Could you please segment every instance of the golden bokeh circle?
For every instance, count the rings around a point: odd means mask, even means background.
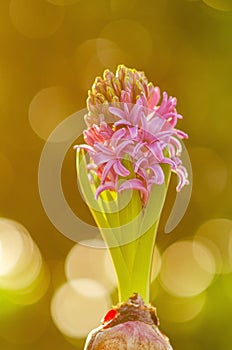
[[[205,304],[206,300],[206,294],[205,292],[193,297],[182,298],[174,296],[167,293],[164,293],[163,297],[159,300],[158,304],[159,316],[163,319],[169,322],[176,323],[183,323],[192,320],[198,316],[202,310]]]
[[[116,43],[111,40],[102,38],[98,38],[97,40],[96,38],[96,52],[99,60],[102,64],[103,66],[108,68],[109,69],[115,70],[115,69],[120,62],[124,62],[126,58],[125,53],[125,51]]]
[[[9,7],[9,14],[12,22],[15,28],[22,34],[27,37],[32,38],[46,38],[50,36],[55,33],[62,23],[64,16],[64,9],[59,6],[55,6],[43,0],[11,0]]]
[[[80,44],[76,49],[73,58],[73,63],[75,70],[76,79],[78,82],[78,86],[80,86],[83,90],[87,91],[92,85],[94,81],[96,76],[100,76],[103,72],[106,67],[101,61],[98,55],[97,48],[97,41],[102,39],[89,39]]]
[[[170,294],[180,297],[192,297],[201,293],[209,287],[213,280],[216,270],[216,264],[213,255],[209,249],[200,242],[188,240],[182,240],[170,245],[164,252],[162,256],[162,264],[160,274],[160,280],[163,287]]]
[[[79,244],[75,244],[68,254],[65,261],[65,271],[67,279],[70,281],[80,278],[86,278],[94,280],[100,283],[108,290],[112,290],[116,285],[116,281],[111,259],[110,259],[108,251],[105,249],[99,249],[86,246]],[[83,261],[85,262],[83,265]]]
[[[123,19],[110,22],[104,27],[100,33],[99,37],[107,39],[112,41],[119,46],[124,54],[124,61],[118,63],[118,64],[123,63],[134,67],[139,69],[148,62],[152,55],[153,44],[153,40],[151,34],[146,27],[137,21],[126,19]]]
[[[19,223],[5,218],[0,218],[0,288],[11,291],[18,291],[30,287],[39,275],[42,267],[42,257],[40,251],[37,246],[33,241],[27,230]]]
[[[30,104],[29,109],[29,122],[33,130],[38,136],[46,141],[50,134],[54,129],[54,128],[74,111],[74,107],[71,95],[64,87],[60,86],[52,86],[41,90],[35,95]]]
[[[51,302],[51,310],[53,321],[61,332],[65,335],[72,338],[84,338],[88,333],[92,329],[99,325],[99,321],[109,308],[110,308],[111,302],[110,298],[106,290],[102,285],[95,281],[90,279],[76,279],[62,285],[55,293]]]
[[[23,253],[25,243],[22,235],[19,231],[14,225],[12,221],[7,220],[1,217],[0,222],[0,278],[9,274],[16,268]]]
[[[218,268],[218,272],[225,273],[230,273],[232,270],[232,220],[224,218],[218,218],[216,219],[212,219],[205,222],[199,227],[196,233],[195,237],[197,238],[204,239],[209,241],[209,247],[211,243],[212,244],[217,247],[217,251],[215,248],[211,250],[214,255]]]

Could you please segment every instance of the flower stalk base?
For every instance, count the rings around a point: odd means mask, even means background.
[[[156,313],[156,309],[154,307],[145,305],[142,298],[138,294],[134,294],[128,301],[120,304],[116,307],[108,312],[104,318],[101,326],[91,331],[87,339],[84,350],[105,350],[107,349],[116,350],[173,350],[167,337],[161,333],[158,327],[159,323]]]

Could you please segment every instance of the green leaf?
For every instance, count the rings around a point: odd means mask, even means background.
[[[161,185],[154,185],[145,208],[142,207],[139,191],[135,190],[125,190],[121,194],[111,191],[106,191],[102,192],[97,201],[95,197],[96,189],[100,183],[99,178],[93,174],[94,183],[91,184],[88,177],[85,154],[83,150],[77,150],[77,173],[82,193],[98,226],[102,236],[109,248],[118,279],[119,297],[120,301],[127,300],[134,292],[138,292],[144,299],[145,302],[149,303],[149,297],[150,275],[153,251],[159,220],[164,203],[170,177],[170,165],[163,165],[163,169],[165,176],[165,184]],[[129,157],[125,157],[122,164],[130,170],[130,175],[126,178],[120,178],[119,181],[125,181],[131,178],[135,178],[132,165]]]
[[[126,263],[119,244],[118,244],[116,232],[120,228],[120,224],[118,227],[112,227],[112,220],[114,220],[114,226],[115,224],[115,218],[118,214],[117,210],[112,218],[111,216],[111,221],[109,221],[109,217],[106,213],[106,201],[104,200],[104,196],[99,196],[98,200],[95,199],[96,186],[99,185],[97,177],[94,179],[96,184],[91,185],[88,177],[85,154],[86,153],[82,150],[77,149],[76,162],[77,175],[81,190],[85,200],[98,226],[102,236],[106,244],[110,247],[110,251],[111,257],[113,261],[116,273],[118,279],[119,295],[119,299],[122,300],[122,294],[121,290],[122,286],[126,285],[130,279],[130,276],[128,271],[128,267]],[[108,199],[114,199],[109,192],[108,195],[107,193]]]

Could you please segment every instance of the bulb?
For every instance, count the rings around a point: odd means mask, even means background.
[[[154,307],[145,305],[142,299],[137,293],[126,302],[118,305],[118,306],[108,312],[102,321],[101,326],[91,331],[88,336],[84,350],[105,350],[107,349],[116,350],[173,350],[167,337],[161,333],[158,327],[159,322],[156,314],[156,310]]]

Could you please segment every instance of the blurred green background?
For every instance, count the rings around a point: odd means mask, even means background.
[[[94,249],[80,247],[59,233],[50,222],[44,211],[39,197],[37,173],[40,155],[47,137],[57,124],[76,111],[84,108],[88,90],[97,76],[102,74],[105,67],[114,70],[121,63],[145,72],[149,80],[178,99],[178,110],[184,117],[179,127],[189,134],[189,139],[185,143],[190,156],[193,170],[193,192],[187,212],[178,227],[168,235],[164,234],[163,229],[174,198],[174,191],[170,193],[159,230],[152,286],[152,302],[157,306],[162,330],[168,335],[175,350],[230,350],[232,341],[231,329],[232,317],[232,274],[231,167],[232,25],[232,5],[230,0],[155,0],[151,1],[125,0],[5,0],[0,3],[0,216],[20,223],[29,231],[30,235],[15,224],[15,230],[1,218],[0,228],[0,348],[4,350],[55,349],[63,350],[82,349],[84,337],[91,328],[97,326],[100,318],[111,304],[117,302],[115,283],[108,258]],[[63,164],[62,181],[65,195],[75,213],[87,221],[91,220],[87,210],[77,194],[75,173],[75,153],[71,148]],[[10,264],[11,258],[17,269],[7,277],[5,265]],[[30,279],[31,284],[20,284],[20,273]],[[20,257],[16,259],[19,245],[17,239],[21,242]],[[3,248],[9,251],[5,263]],[[14,236],[9,240],[6,235],[8,230]],[[33,266],[33,274],[26,264]],[[67,281],[74,281],[71,288]],[[60,306],[66,298],[67,304]],[[29,250],[31,258],[27,260]]]

